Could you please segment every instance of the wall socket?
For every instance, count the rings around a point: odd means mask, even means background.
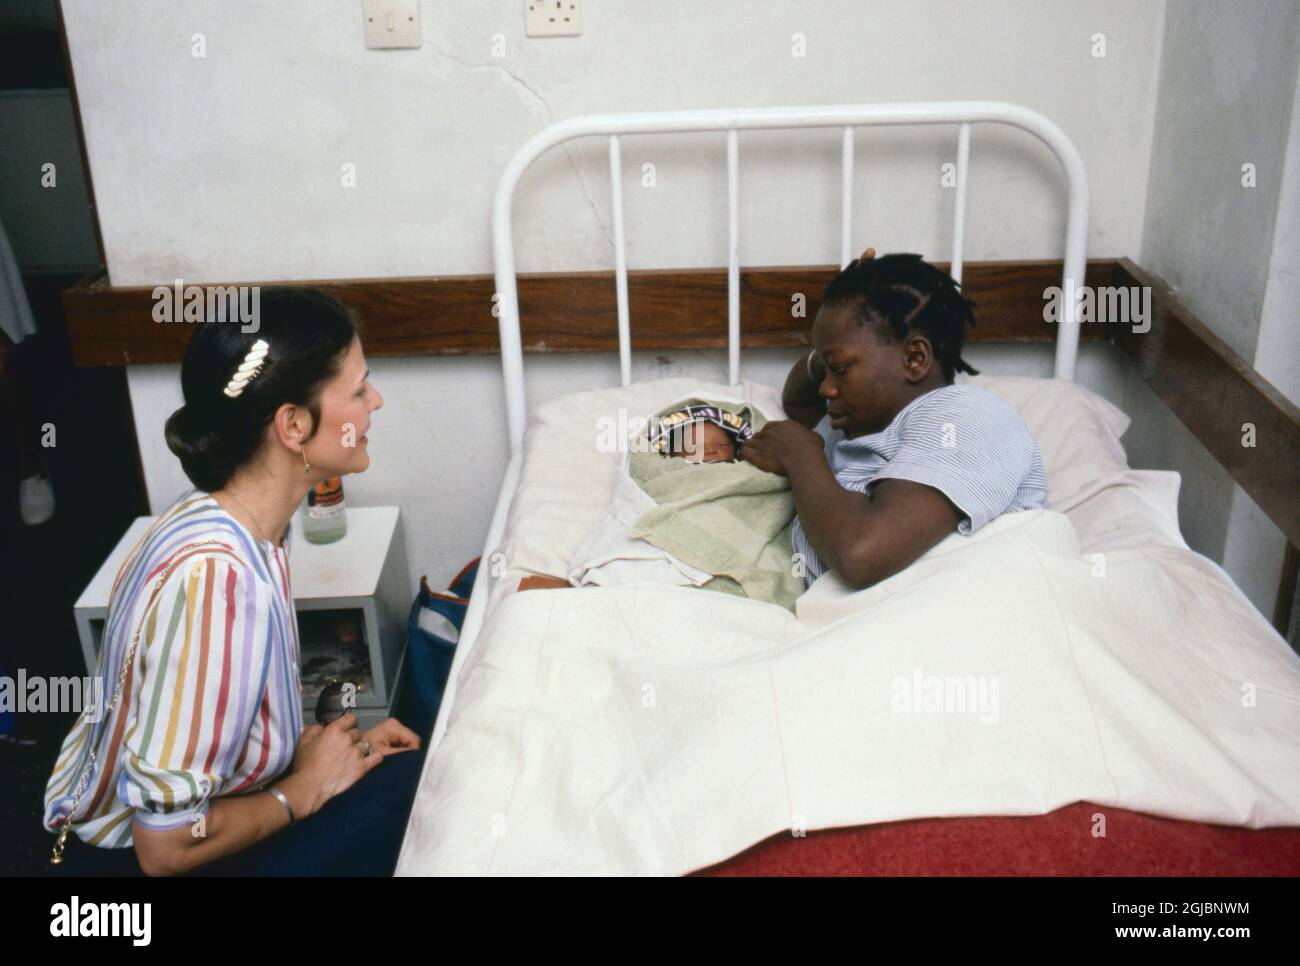
[[[525,21],[526,35],[530,37],[565,36],[578,36],[582,34],[581,19],[581,0],[525,0]]]
[[[363,0],[363,23],[367,49],[418,48],[423,47],[423,38],[420,23],[418,0]]]

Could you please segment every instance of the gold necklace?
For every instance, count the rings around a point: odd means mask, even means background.
[[[227,489],[225,492],[237,502],[244,511],[250,518],[256,527],[260,538],[264,542],[271,542],[256,517],[243,501],[234,492]]]

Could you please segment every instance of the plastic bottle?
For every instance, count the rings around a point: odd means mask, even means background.
[[[333,478],[318,483],[308,492],[303,509],[302,525],[304,537],[311,543],[322,544],[334,542],[344,537],[347,529],[346,511],[341,478]]]

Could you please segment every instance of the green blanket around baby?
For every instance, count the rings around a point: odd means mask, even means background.
[[[795,505],[786,477],[764,471],[746,462],[701,464],[650,452],[635,452],[630,455],[629,472],[633,480],[659,505],[641,515],[628,535],[644,540],[698,569],[715,576],[701,587],[770,602],[793,610],[795,600],[804,590],[804,580],[794,574],[792,534]],[[746,418],[756,433],[767,419],[751,406],[715,400],[692,398],[675,403],[655,415],[663,416],[686,405],[703,404],[719,406]]]

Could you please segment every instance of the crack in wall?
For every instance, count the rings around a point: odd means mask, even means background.
[[[543,108],[549,123],[555,120],[553,109],[547,100],[524,79],[503,65],[497,64],[484,64],[473,62],[441,48],[437,44],[426,41],[426,46],[431,46],[440,55],[452,61],[477,71],[497,71],[512,80],[534,98]],[[572,155],[567,142],[559,145],[576,177],[580,188],[598,226],[609,244],[612,253],[615,249],[614,240],[609,229],[601,217],[585,180]]]

